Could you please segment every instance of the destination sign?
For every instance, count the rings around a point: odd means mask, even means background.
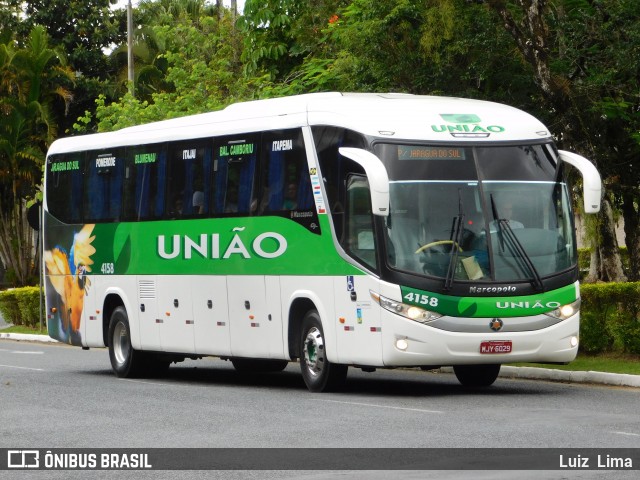
[[[414,146],[400,145],[398,148],[398,160],[466,160],[465,149],[461,148],[444,147]]]

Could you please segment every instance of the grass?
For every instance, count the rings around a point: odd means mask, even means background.
[[[629,354],[611,353],[596,355],[589,355],[580,353],[576,359],[568,365],[551,365],[545,364],[523,363],[512,364],[515,366],[524,366],[546,368],[573,371],[596,371],[637,375],[640,375],[640,355]],[[37,334],[48,335],[45,326],[41,332],[38,327],[33,328],[24,326],[12,326],[1,330],[4,333],[18,333]]]
[[[0,332],[5,333],[14,333],[29,334],[33,334],[48,335],[47,331],[46,326],[43,325],[42,331],[38,327],[32,328],[34,327],[20,326],[11,326],[0,330]]]

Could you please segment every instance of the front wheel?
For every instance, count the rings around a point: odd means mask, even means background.
[[[329,361],[326,355],[324,335],[319,315],[316,310],[310,310],[305,316],[302,322],[301,339],[300,350],[301,354],[300,363],[302,375],[308,389],[313,392],[321,392],[334,390],[342,386],[346,378],[348,365],[334,364]]]
[[[501,365],[490,364],[492,365],[458,365],[453,367],[455,375],[461,384],[466,387],[487,387],[493,384],[499,375]]]
[[[144,360],[142,352],[134,350],[131,344],[131,339],[130,330],[127,313],[124,307],[117,307],[111,316],[109,328],[109,354],[112,367],[117,376],[123,378],[135,377],[142,372]]]

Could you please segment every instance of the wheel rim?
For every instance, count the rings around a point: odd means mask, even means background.
[[[321,374],[325,363],[324,343],[323,341],[322,334],[318,328],[312,327],[308,332],[304,342],[303,351],[306,366],[308,373],[315,377]]]
[[[124,364],[129,355],[130,349],[130,343],[128,339],[128,335],[126,327],[122,322],[118,322],[115,327],[113,335],[114,355],[117,362],[120,365]]]

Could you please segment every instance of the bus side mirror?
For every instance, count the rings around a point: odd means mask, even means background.
[[[338,152],[345,157],[354,161],[364,168],[370,187],[372,210],[374,215],[385,216],[389,216],[389,181],[386,169],[382,162],[377,156],[370,152],[362,149],[355,148],[341,147]]]
[[[598,213],[600,209],[602,190],[601,178],[599,173],[595,167],[590,161],[583,157],[574,153],[560,150],[559,155],[561,160],[573,166],[579,170],[583,178],[583,186],[584,208],[584,213]]]

